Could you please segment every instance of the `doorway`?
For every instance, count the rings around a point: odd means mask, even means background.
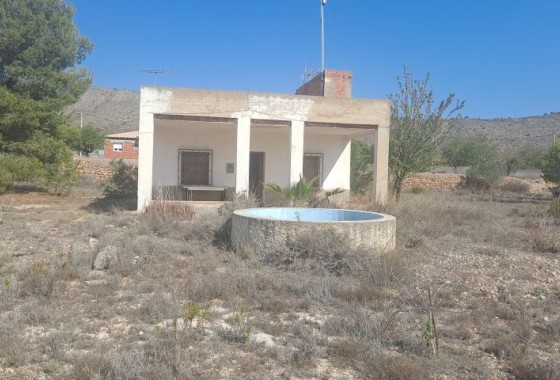
[[[264,180],[265,176],[264,169],[265,152],[250,152],[249,175],[249,192],[254,196],[261,201],[263,201]]]

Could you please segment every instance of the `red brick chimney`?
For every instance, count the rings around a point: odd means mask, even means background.
[[[341,98],[351,98],[352,77],[352,73],[348,71],[326,70],[322,73],[320,73],[296,90],[296,95],[306,95],[330,97]]]

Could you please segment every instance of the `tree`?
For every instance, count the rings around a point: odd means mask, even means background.
[[[4,141],[21,142],[29,140],[37,131],[50,136],[55,136],[64,119],[61,112],[63,107],[74,102],[85,92],[91,81],[89,73],[83,68],[76,68],[92,50],[92,44],[88,39],[79,35],[72,19],[74,11],[73,7],[62,0],[10,0],[0,2],[0,132]]]
[[[94,151],[102,147],[104,142],[104,136],[101,131],[93,126],[88,124],[82,128],[75,126],[64,126],[59,129],[58,136],[72,149],[88,156]]]
[[[374,156],[374,150],[372,145],[363,142],[359,140],[352,140],[351,147],[351,189],[353,193],[360,194],[364,192],[373,180],[373,174],[371,165],[373,164]]]
[[[497,148],[489,142],[488,138],[484,135],[473,135],[475,136],[461,137],[457,137],[442,147],[442,157],[447,164],[453,166],[455,170],[460,166],[471,166],[488,160],[497,157],[496,150]]]
[[[11,163],[20,162],[34,170],[26,170],[26,179],[34,176],[33,181],[59,194],[66,192],[77,175],[77,168],[70,151],[58,136],[58,129],[66,123],[67,118],[61,114],[65,106],[74,102],[86,91],[91,81],[90,75],[85,68],[76,68],[92,50],[92,43],[86,38],[80,36],[73,22],[74,8],[62,0],[10,0],[0,2],[0,151],[7,160],[2,164],[4,189],[22,178],[13,169]]]
[[[423,171],[432,165],[438,148],[448,133],[454,119],[458,117],[458,111],[464,107],[464,101],[455,100],[455,94],[450,94],[435,107],[434,103],[433,94],[428,88],[429,80],[429,74],[422,80],[415,80],[404,66],[403,73],[403,78],[397,78],[399,93],[389,95],[391,106],[390,155],[389,159],[393,185],[393,194],[399,199],[405,178],[412,173]]]
[[[548,183],[551,183],[556,185],[560,185],[560,141],[556,141],[554,145],[550,147],[544,156],[540,164],[540,168],[543,174],[542,175],[543,179]]]

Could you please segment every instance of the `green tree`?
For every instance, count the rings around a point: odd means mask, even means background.
[[[413,173],[422,171],[431,166],[436,156],[437,150],[448,134],[453,122],[458,116],[458,111],[464,107],[464,101],[456,100],[454,94],[449,95],[437,105],[434,102],[432,91],[428,89],[429,81],[429,74],[422,80],[415,80],[404,66],[403,73],[403,78],[397,78],[399,93],[389,95],[391,106],[390,161],[390,169],[393,185],[392,192],[399,199],[405,178]]]
[[[61,113],[65,106],[74,102],[85,92],[91,81],[90,75],[85,68],[76,68],[92,50],[92,44],[87,38],[80,36],[73,22],[74,8],[62,0],[9,0],[0,2],[0,153],[9,158],[2,166],[3,189],[21,180],[22,176],[13,170],[13,162],[25,163],[26,172],[25,179],[35,182],[58,194],[66,192],[77,176],[77,167],[67,146],[59,139],[58,130],[68,119]]]
[[[104,136],[101,131],[93,126],[88,124],[82,128],[75,126],[64,126],[59,128],[58,137],[64,141],[70,148],[87,156],[97,149],[101,148],[103,146]]]
[[[358,140],[352,140],[351,145],[351,189],[354,194],[363,194],[372,181],[373,177],[372,166],[374,158],[374,151],[373,146],[362,141]]]
[[[544,156],[540,164],[540,168],[543,174],[542,175],[543,179],[548,183],[551,183],[557,186],[560,186],[560,141],[556,141],[554,145],[550,147]]]
[[[471,166],[488,160],[488,159],[497,157],[496,147],[492,145],[486,136],[482,135],[473,135],[475,136],[461,137],[457,137],[443,146],[441,154],[444,161],[455,169],[460,166]]]
[[[90,76],[86,69],[76,67],[82,62],[92,49],[92,44],[87,38],[80,36],[73,22],[74,8],[62,0],[11,0],[0,2],[0,132],[4,141],[21,142],[29,140],[37,131],[47,135],[55,136],[64,119],[61,112],[63,107],[74,102],[85,92],[91,81]]]

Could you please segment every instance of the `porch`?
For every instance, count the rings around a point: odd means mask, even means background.
[[[266,204],[269,196],[262,186],[266,183],[275,183],[281,186],[297,183],[301,177],[310,180],[317,177],[319,188],[325,190],[340,188],[350,190],[350,144],[352,138],[368,135],[374,135],[377,157],[374,163],[375,185],[380,198],[386,195],[386,174],[387,161],[382,152],[388,152],[388,105],[386,101],[376,101],[349,99],[330,99],[320,97],[242,93],[217,91],[164,89],[148,87],[142,89],[141,102],[139,180],[139,210],[143,209],[149,202],[165,194],[171,199],[197,201],[213,201],[230,200],[234,194],[254,194]]]

